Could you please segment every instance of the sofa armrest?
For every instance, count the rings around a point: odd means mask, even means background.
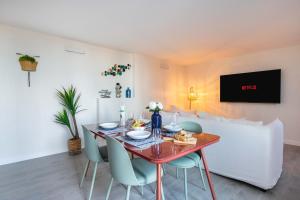
[[[270,178],[269,182],[274,184],[269,187],[272,188],[277,182],[280,177],[282,171],[283,163],[283,157],[284,137],[284,126],[282,122],[278,119],[277,119],[272,122],[266,125],[270,130],[272,135],[271,140],[270,158],[271,158],[270,167],[269,166],[270,172],[269,170],[270,175],[268,177]]]

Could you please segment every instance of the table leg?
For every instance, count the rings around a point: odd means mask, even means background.
[[[214,188],[210,175],[207,163],[204,152],[201,148],[200,153],[200,155],[204,166],[208,181],[212,197],[213,200],[216,200],[216,195],[214,189]]]
[[[157,185],[156,196],[156,200],[161,200],[161,164],[157,164]]]

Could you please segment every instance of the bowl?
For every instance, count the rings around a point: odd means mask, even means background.
[[[99,124],[100,128],[107,130],[111,130],[117,128],[118,127],[118,123],[110,122],[112,123],[103,123]]]
[[[131,132],[127,132],[126,135],[131,138],[133,139],[140,140],[140,139],[144,139],[148,138],[151,134],[151,132],[147,131],[129,131]]]
[[[132,127],[133,130],[138,131],[144,131],[145,129],[145,127]]]

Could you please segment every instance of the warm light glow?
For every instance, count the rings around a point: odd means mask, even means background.
[[[191,109],[192,105],[192,101],[198,100],[199,98],[199,93],[194,90],[194,87],[190,87],[188,95],[189,103],[189,109]]]
[[[194,87],[190,87],[188,95],[188,99],[191,100],[197,100],[199,97],[198,93],[194,91]]]

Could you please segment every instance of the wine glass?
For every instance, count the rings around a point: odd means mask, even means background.
[[[154,128],[152,131],[152,137],[153,141],[159,140],[161,135],[161,129],[159,128]]]
[[[133,120],[134,118],[134,113],[133,112],[129,112],[128,115],[128,120]]]

